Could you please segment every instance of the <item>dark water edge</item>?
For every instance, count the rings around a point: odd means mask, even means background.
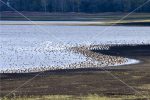
[[[119,45],[116,45],[112,46],[108,49],[110,50],[91,50],[94,52],[101,53],[106,55],[115,56],[128,57],[126,58],[130,57],[128,58],[134,58],[142,56],[150,56],[150,45],[121,45],[117,46]]]
[[[32,77],[31,78],[35,76],[36,75],[40,76],[41,77],[45,77],[49,75],[69,75],[67,74],[71,75],[74,75],[78,73],[82,74],[80,73],[84,74],[83,75],[87,73],[85,72],[89,72],[104,71],[119,71],[117,72],[130,71],[127,69],[111,69],[110,67],[102,68],[94,68],[90,67],[92,68],[84,68],[70,69],[64,69],[52,70],[40,72],[25,73],[0,73],[0,79],[11,79],[24,78],[28,78]]]
[[[150,22],[129,22],[127,23],[117,23],[116,26],[118,25],[123,26],[150,26]]]

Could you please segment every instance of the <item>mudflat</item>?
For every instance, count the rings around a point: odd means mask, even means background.
[[[118,52],[119,56],[125,56],[130,58],[134,58],[140,60],[140,64],[130,65],[118,66],[99,68],[93,68],[83,69],[58,70],[50,71],[46,71],[42,73],[31,73],[23,74],[19,73],[13,74],[1,74],[1,82],[0,80],[1,87],[0,96],[3,97],[7,95],[7,97],[20,96],[30,96],[51,95],[66,95],[83,96],[91,94],[95,94],[100,95],[111,97],[115,96],[134,95],[140,96],[146,98],[148,98],[150,94],[150,51],[149,46],[138,46],[134,49],[130,49],[134,47],[123,46],[119,46],[121,47],[114,47],[111,48],[107,51],[105,51],[105,54],[111,54],[109,55],[117,54],[113,51]],[[120,48],[120,51],[116,51],[116,48]],[[92,51],[99,53],[99,52],[103,53],[100,51]],[[29,79],[34,78],[31,80]],[[13,91],[13,93],[10,92]]]

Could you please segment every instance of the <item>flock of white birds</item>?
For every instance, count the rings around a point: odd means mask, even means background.
[[[103,45],[110,44],[133,44],[131,45],[140,44],[150,44],[150,27],[131,27],[115,26],[107,28],[109,26],[67,26],[61,25],[63,26],[51,25],[39,25],[38,27],[34,25],[27,25],[7,24],[4,25],[0,25],[0,73],[23,73],[43,71],[47,70],[68,69],[80,68],[95,67],[116,66],[121,65],[138,63],[139,61],[132,59],[120,57],[115,57],[103,55],[101,54],[97,54],[90,52],[90,49],[110,49],[107,47],[103,47]],[[92,47],[94,48],[88,48],[92,45],[98,45],[102,45],[98,48]],[[101,31],[107,29],[104,33]],[[69,49],[74,47],[77,49]],[[42,30],[38,29],[39,26]],[[98,34],[95,38],[95,34]],[[83,47],[87,47],[84,50]],[[6,21],[2,22],[8,23]],[[10,23],[15,23],[14,21]],[[24,23],[23,21],[19,23]],[[43,21],[39,23],[44,23]]]

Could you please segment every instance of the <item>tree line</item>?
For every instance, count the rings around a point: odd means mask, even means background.
[[[2,3],[0,3],[0,11],[9,11],[13,10],[8,7],[9,5],[10,6],[14,8],[19,11],[27,11],[44,12],[78,12],[91,13],[108,12],[128,12],[132,11],[138,7],[142,4],[148,0],[3,0],[8,6],[7,6]],[[147,4],[140,8],[141,9],[136,10],[136,12],[150,12],[150,3],[147,3]]]

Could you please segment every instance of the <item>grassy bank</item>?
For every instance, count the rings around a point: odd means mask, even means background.
[[[4,100],[11,100],[9,99],[14,100],[139,100],[137,99],[141,100],[145,100],[148,99],[143,97],[131,95],[127,96],[121,96],[107,97],[94,94],[92,95],[82,96],[78,96],[64,95],[54,95],[40,96],[35,96],[25,97],[27,96],[19,97],[5,98],[1,99]]]

